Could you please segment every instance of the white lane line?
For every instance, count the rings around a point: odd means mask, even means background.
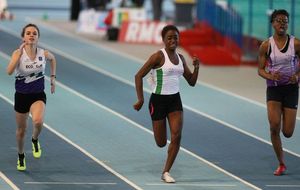
[[[50,126],[45,123],[44,122],[44,127],[46,128],[53,133],[71,145],[76,148],[91,159],[100,165],[113,174],[128,184],[133,187],[137,190],[143,190],[139,186],[132,182],[128,179],[117,172],[110,167],[106,165],[103,161],[101,161],[95,157],[87,151],[69,139],[54,129]],[[12,105],[14,105],[13,101],[9,99],[2,94],[0,92],[0,98],[1,98],[7,102]],[[57,85],[62,85],[58,82],[56,82]],[[49,77],[45,77],[48,81],[49,81]]]
[[[115,185],[118,183],[114,183],[100,182],[92,182],[88,183],[84,182],[24,182],[24,184],[35,185]]]
[[[100,44],[96,42],[82,37],[78,37],[77,35],[67,32],[56,27],[52,27],[52,26],[46,23],[41,21],[38,19],[27,17],[25,20],[29,22],[37,23],[40,26],[42,26],[53,32],[58,33],[67,37],[88,45],[92,45],[105,51],[122,56],[128,58],[137,62],[143,62],[144,60],[139,59],[132,55],[122,52],[116,50],[112,48]]]
[[[17,184],[15,184],[8,178],[4,175],[5,174],[0,171],[0,177],[14,190],[21,190],[15,185]]]
[[[212,187],[229,188],[236,187],[236,185],[232,184],[210,184],[194,183],[183,183],[177,182],[173,184],[159,183],[148,183],[145,185],[150,186],[171,186],[192,187]]]
[[[142,64],[145,60],[140,59],[133,56],[129,54],[123,52],[117,51],[112,48],[100,44],[88,39],[86,39],[82,37],[78,38],[78,36],[65,31],[58,28],[55,28],[50,25],[40,21],[40,20],[27,17],[26,20],[31,21],[43,26],[49,30],[54,32],[59,33],[70,38],[72,38],[78,41],[93,45],[106,51],[112,52],[112,53],[120,55],[138,62]],[[266,105],[262,103],[242,96],[229,91],[210,84],[201,81],[197,81],[197,85],[202,85],[212,89],[228,95],[248,102],[256,105],[262,107],[266,108]],[[93,70],[97,71],[103,74],[120,81],[129,85],[134,86],[134,84],[129,81],[112,74],[104,70],[97,68],[93,65],[91,65],[88,63],[83,64],[83,65],[91,69],[95,67]],[[62,52],[59,50],[57,50],[57,53],[68,58],[72,60],[74,60],[73,56],[66,55]],[[11,33],[17,37],[19,37],[19,34],[7,28],[2,28],[5,30]],[[43,44],[43,46],[48,47],[50,47],[47,49],[53,49],[53,52],[57,49],[52,47],[45,45],[47,44]],[[81,64],[81,62],[79,58],[74,61],[80,64]],[[297,116],[296,119],[300,121],[300,117]],[[148,89],[144,90],[148,92],[152,92]]]
[[[6,58],[4,59],[10,60],[10,56],[9,56],[6,54],[0,51],[0,56]]]
[[[59,82],[57,82],[57,85],[79,97],[102,109],[126,121],[136,127],[152,135],[153,135],[153,132],[132,120],[117,112],[103,105],[92,99],[91,99],[84,95],[78,92]],[[180,149],[188,154],[212,167],[241,182],[255,189],[261,189],[244,180],[234,175],[218,166],[210,162],[194,153],[182,147],[180,147]],[[168,142],[169,143],[170,143],[169,139]]]
[[[122,56],[140,63],[144,63],[146,61],[129,54],[122,52],[118,51],[114,49],[98,43],[94,41],[87,39],[71,33],[55,27],[53,27],[50,25],[37,19],[31,18],[25,18],[29,21],[35,22],[43,26],[49,30],[63,35],[76,40],[87,44],[91,44],[94,46],[118,55]],[[223,93],[251,103],[256,105],[259,106],[266,108],[266,105],[260,102],[247,98],[229,91],[207,83],[201,81],[197,81],[198,85],[199,84]],[[297,117],[298,120],[300,120],[300,117]]]
[[[237,127],[222,120],[216,118],[210,115],[200,111],[188,106],[185,106],[187,109],[205,117],[218,123],[222,124],[222,125],[232,129],[241,133],[245,135],[253,138],[257,140],[270,145],[271,147],[272,145],[272,143],[266,140],[251,133]],[[300,158],[300,154],[294,152],[288,149],[284,148],[283,149],[284,151],[289,153],[295,156]]]
[[[126,121],[136,127],[152,135],[154,135],[152,131],[142,126],[121,114],[101,104],[96,101],[91,99],[84,95],[74,90],[56,80],[56,84],[65,90],[79,97],[96,106],[101,108],[114,115]],[[133,186],[134,184],[127,179],[116,172],[109,167],[107,166],[101,161],[96,158],[78,145],[73,142],[52,128],[46,124],[44,124],[45,127],[59,137],[63,139],[70,144],[75,147],[83,153],[108,170],[117,176]],[[212,167],[227,175],[256,190],[260,190],[261,189],[252,184],[238,177],[216,165],[203,158],[192,152],[182,147],[180,147],[180,151],[181,150]],[[0,97],[4,97],[2,98],[7,101],[13,105],[12,101],[8,99],[0,93]],[[49,77],[44,77],[48,80],[49,80]],[[139,188],[137,185],[137,189]],[[170,143],[169,140],[168,143]]]
[[[96,101],[91,99],[76,91],[57,81],[57,84],[62,87],[62,88],[95,105],[123,119],[135,126],[153,135],[152,131],[142,126],[121,114],[101,104],[100,104]],[[212,167],[241,182],[254,189],[260,189],[252,184],[238,177],[216,165],[208,161],[194,153],[193,153],[186,149],[182,147],[180,147],[181,150],[211,166]],[[209,119],[211,119],[215,121],[220,123],[221,120],[215,118],[206,114],[204,115],[200,112],[196,110],[189,107],[185,107],[188,109],[202,115],[206,117],[209,116]],[[91,155],[83,149],[71,141],[69,142],[71,144],[74,146],[78,146],[78,150],[82,149],[82,152],[92,157],[92,155]],[[231,125],[224,125],[233,129],[238,129],[239,132],[243,131],[245,135],[246,134],[251,134]],[[51,131],[59,136],[60,134],[62,138],[66,138],[59,133],[53,129],[49,127],[49,130],[53,130]],[[123,78],[117,77],[122,82],[124,82]],[[103,164],[103,168],[105,164],[99,160],[99,164]],[[253,135],[251,135],[258,139],[262,139]],[[10,31],[11,34],[15,32],[11,31]],[[47,81],[48,80],[50,78],[46,77]],[[132,85],[130,81],[129,82],[133,87],[134,83]],[[225,121],[220,124],[225,124]],[[95,161],[97,162],[97,160],[95,157]],[[74,59],[75,62],[79,62],[77,61]],[[69,139],[65,139],[66,141]],[[264,139],[263,142],[265,141]]]
[[[90,69],[105,75],[111,78],[126,84],[134,87],[136,85],[130,81],[124,79],[120,77],[102,69],[85,61],[75,58],[72,56],[68,54],[64,53],[57,49],[46,45],[47,44],[43,44],[43,46],[52,51],[73,61],[74,62],[84,66]],[[272,145],[271,142],[253,134],[237,127],[226,122],[216,118],[210,115],[200,111],[187,105],[183,104],[183,107],[193,112],[203,116],[207,118],[223,125],[255,139],[267,144]],[[285,148],[283,150],[297,157],[300,157],[300,154],[298,154]],[[5,53],[0,52],[0,55],[8,59],[9,59],[8,55],[4,54]],[[151,91],[150,90],[145,88],[144,91],[148,92],[146,93],[151,93]],[[14,32],[10,30],[6,31],[12,34],[14,33]],[[17,34],[13,34],[16,36],[17,38]]]
[[[300,187],[300,185],[283,185],[277,184],[279,185],[266,185],[266,187],[279,188],[295,188],[299,189]]]

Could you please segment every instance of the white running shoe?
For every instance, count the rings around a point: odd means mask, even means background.
[[[175,183],[175,179],[172,177],[171,176],[169,172],[164,172],[162,175],[161,179],[166,183]]]

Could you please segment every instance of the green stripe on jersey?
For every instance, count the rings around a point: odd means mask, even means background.
[[[161,94],[162,87],[163,83],[163,73],[162,69],[159,69],[157,70],[156,71],[157,82],[156,89],[155,93],[157,94]]]

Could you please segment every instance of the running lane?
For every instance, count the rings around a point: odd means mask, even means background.
[[[165,184],[160,182],[160,172],[165,155],[166,149],[158,149],[154,145],[152,133],[141,126],[114,112],[108,108],[63,85],[57,81],[57,91],[55,95],[48,94],[47,112],[45,120],[46,128],[61,138],[63,137],[71,140],[73,146],[82,150],[77,154],[88,153],[88,158],[93,158],[91,162],[102,162],[143,189],[152,190],[161,189]],[[185,152],[180,152],[177,162],[178,168],[173,170],[174,174],[178,177],[178,183],[173,186],[163,188],[176,190],[187,189],[206,189],[207,187],[217,190],[227,188],[238,190],[251,188],[244,184],[218,170],[208,165],[200,159],[193,157]],[[96,185],[100,185],[102,182],[90,182],[90,184],[84,184],[80,183],[81,175],[74,166],[73,171],[66,170],[70,173],[77,172],[69,175],[76,175],[78,180],[69,181],[69,178],[62,176],[63,171],[57,171],[61,179],[57,181],[56,171],[48,172],[47,168],[38,171],[40,178],[32,178],[31,181],[21,181],[19,185],[26,189],[22,184],[29,184],[44,189],[50,188],[55,189],[56,185],[83,186]],[[13,79],[2,73],[0,76],[0,81],[1,87],[0,91],[2,99],[11,104],[12,104],[13,89],[12,90]],[[63,149],[66,143],[59,144],[55,143],[60,141],[44,138],[49,134],[45,131],[40,138],[41,143],[44,148],[44,154],[48,156],[48,147]],[[15,182],[15,175],[19,175],[19,172],[15,170],[15,151],[10,153],[9,152],[11,165],[6,166],[12,173],[9,178]],[[28,158],[27,163],[29,172],[32,173],[32,168],[37,167],[37,161],[30,158],[30,147],[26,146]],[[89,172],[89,167],[84,170],[85,161],[77,165],[79,165],[85,180],[85,172]],[[76,155],[67,156],[69,150],[65,150],[68,152],[60,153],[62,159],[67,159]],[[8,104],[4,104],[3,110],[12,110],[12,106]],[[8,118],[10,114],[10,125],[15,122],[9,112],[7,116]],[[11,135],[11,141],[13,142],[13,137],[14,129],[9,128]],[[51,166],[52,170],[61,163],[54,163],[57,165]],[[49,85],[47,82],[46,92],[49,92]],[[0,65],[1,71],[4,71],[4,65]],[[52,158],[59,162],[58,156]],[[207,183],[202,183],[204,179]],[[2,171],[6,174],[6,170]],[[3,53],[2,56],[6,57]]]
[[[253,138],[238,132],[189,110],[185,109],[185,125],[183,141],[183,146],[189,150],[210,160],[225,169],[261,187],[268,188],[268,185],[274,183],[274,178],[270,173],[274,165],[273,153],[270,146]],[[135,100],[135,92],[132,86],[120,81],[113,80],[107,76],[79,64],[72,60],[66,59],[61,56],[57,56],[60,66],[58,75],[62,83],[66,84],[81,93],[122,114],[134,121],[146,127],[151,126],[145,106],[141,113],[137,113],[132,110],[132,104]],[[298,158],[290,155],[286,157],[293,166]],[[291,174],[298,172],[299,168],[291,168]],[[253,172],[260,171],[258,179],[253,176]],[[293,180],[294,175],[286,178],[291,179],[290,184],[296,184]],[[276,182],[281,183],[287,180],[281,181],[276,178]],[[97,81],[97,84],[93,84],[93,81]],[[149,97],[147,93],[146,100]],[[8,35],[5,39],[10,37]],[[263,181],[259,179],[264,179]]]
[[[17,154],[15,138],[15,128],[14,111],[12,105],[0,97],[0,122],[1,124],[0,133],[3,134],[0,139],[0,143],[2,144],[0,151],[2,152],[0,166],[2,172],[20,189],[36,190],[47,189],[72,189],[76,190],[93,189],[107,189],[114,190],[135,189],[102,167],[93,160],[85,155],[73,146],[67,143],[56,135],[45,128],[40,137],[41,144],[44,151],[41,159],[34,159],[31,151],[30,136],[32,128],[30,124],[27,132],[25,152],[26,156],[27,168],[27,172],[19,172],[16,170]],[[1,189],[4,189],[2,185],[0,185]]]

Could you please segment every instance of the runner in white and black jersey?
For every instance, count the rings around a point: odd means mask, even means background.
[[[16,124],[17,122],[16,136],[18,151],[17,169],[21,171],[26,170],[26,166],[24,150],[24,139],[27,126],[27,121],[30,113],[32,117],[33,126],[32,145],[33,156],[36,158],[40,158],[42,151],[39,143],[38,138],[43,126],[46,101],[46,95],[44,91],[44,75],[47,60],[50,61],[51,83],[51,93],[55,93],[56,64],[56,60],[53,54],[47,50],[42,49],[37,47],[37,45],[40,34],[38,27],[33,24],[28,24],[23,29],[21,35],[23,42],[18,49],[13,52],[11,59],[7,67],[7,72],[10,76],[15,71],[15,100],[14,107],[16,115]]]
[[[143,79],[150,71],[150,76],[149,81],[153,90],[149,103],[149,110],[152,120],[153,130],[156,143],[159,147],[164,147],[167,142],[166,120],[168,120],[171,136],[171,141],[169,146],[167,159],[163,170],[161,179],[167,183],[174,183],[175,181],[169,173],[179,150],[183,123],[183,111],[182,104],[179,92],[179,80],[182,75],[190,85],[194,86],[197,82],[199,66],[199,59],[193,56],[193,61],[194,69],[193,74],[189,69],[183,56],[176,51],[179,40],[179,32],[176,26],[172,25],[166,25],[162,31],[162,39],[165,45],[165,47],[152,55],[142,67],[135,75],[135,82],[138,101],[133,106],[138,112],[144,104],[143,87]]]
[[[300,40],[288,34],[287,33],[289,18],[289,13],[285,10],[275,10],[271,16],[271,21],[274,31],[274,35],[262,43],[259,49],[259,60],[258,74],[267,81],[267,104],[268,118],[270,126],[271,139],[273,147],[279,162],[279,167],[275,170],[274,175],[281,175],[285,173],[286,167],[283,156],[282,143],[281,144],[280,131],[282,130],[283,135],[288,138],[292,136],[295,128],[299,93],[299,78],[300,72],[299,68],[300,46]]]

